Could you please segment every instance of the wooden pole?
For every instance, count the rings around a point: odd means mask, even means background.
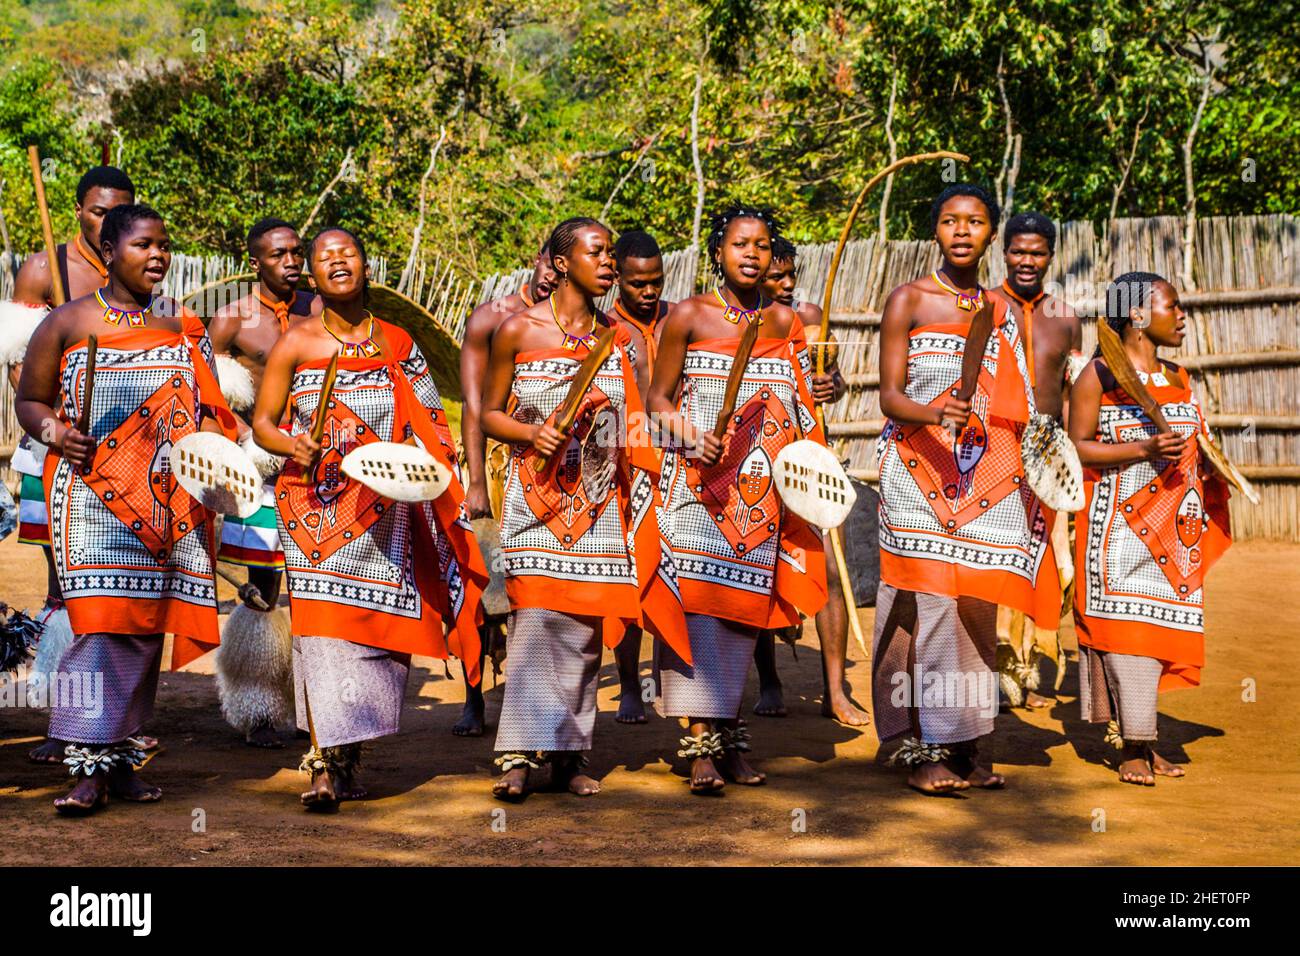
[[[948,150],[908,156],[891,163],[871,178],[860,191],[847,217],[831,261],[823,296],[821,328],[818,341],[823,344],[816,350],[816,374],[824,374],[831,307],[836,276],[848,239],[864,201],[871,189],[899,168],[935,159],[952,159],[969,163],[969,156]],[[828,532],[852,631],[864,656],[871,658],[862,630],[846,564],[844,551],[838,528]],[[814,410],[819,425],[825,427],[824,410],[818,406]]]
[[[32,145],[27,148],[31,168],[34,188],[47,256],[48,266],[51,279],[51,299],[53,306],[57,308],[65,303],[64,289],[57,256],[57,247],[55,241],[45,192],[38,147]]]

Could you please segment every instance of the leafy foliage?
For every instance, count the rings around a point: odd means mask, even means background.
[[[992,0],[940,5],[916,0],[518,0],[222,0],[158,0],[128,8],[102,0],[28,0],[0,16],[0,55],[13,65],[0,79],[0,165],[7,184],[1,202],[17,249],[31,249],[38,236],[21,147],[34,140],[69,169],[93,160],[107,122],[122,137],[123,161],[147,198],[164,210],[183,249],[237,252],[246,225],[263,214],[305,220],[351,148],[356,164],[323,199],[316,222],[341,221],[361,231],[374,251],[405,259],[425,187],[424,249],[472,275],[526,263],[552,223],[566,215],[604,213],[614,228],[647,227],[669,248],[689,242],[696,187],[690,132],[692,93],[700,77],[700,150],[708,209],[735,199],[774,206],[798,241],[833,237],[859,184],[889,158],[884,123],[895,90],[894,133],[900,155],[947,147],[973,157],[962,178],[1005,182],[1006,110],[1023,142],[1014,203],[1067,219],[1181,213],[1183,206],[1182,150],[1203,86],[1207,55],[1214,74],[1193,152],[1199,215],[1298,210],[1300,187],[1294,144],[1300,139],[1299,47],[1285,5],[1241,2]],[[888,212],[892,237],[926,235],[928,200],[941,184],[937,165],[897,176]],[[67,210],[70,182],[55,180],[50,199]]]

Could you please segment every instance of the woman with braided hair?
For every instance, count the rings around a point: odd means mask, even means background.
[[[663,329],[647,403],[672,437],[661,483],[664,528],[673,552],[689,629],[691,660],[662,645],[658,654],[664,713],[687,719],[688,731],[677,754],[691,759],[690,784],[693,794],[714,793],[730,781],[756,786],[766,779],[747,762],[748,732],[739,720],[740,702],[760,631],[801,624],[800,611],[812,617],[826,601],[825,565],[820,534],[783,506],[772,477],[773,462],[784,446],[804,436],[824,441],[814,415],[803,323],[792,309],[764,296],[760,285],[771,263],[773,237],[780,233],[772,214],[753,206],[729,207],[713,219],[707,247],[718,287],[674,305]],[[716,433],[730,374],[744,330],[757,323],[758,335],[741,374],[736,401],[720,438]]]
[[[557,277],[551,297],[507,319],[493,337],[482,402],[482,428],[487,435],[512,447],[502,506],[500,540],[511,613],[508,626],[505,695],[495,743],[502,775],[492,787],[495,797],[520,799],[528,788],[530,772],[549,761],[552,784],[584,797],[599,792],[601,784],[584,770],[593,735],[602,644],[616,649],[631,625],[644,627],[689,658],[684,619],[670,555],[658,528],[660,459],[651,445],[636,381],[636,351],[627,328],[597,309],[595,303],[616,281],[609,229],[585,216],[560,222],[548,244]],[[577,408],[571,424],[557,420],[561,408]]]
[[[1153,787],[1156,776],[1181,777],[1186,771],[1156,754],[1158,692],[1199,685],[1204,655],[1203,577],[1230,544],[1226,483],[1203,460],[1195,437],[1209,429],[1186,370],[1158,356],[1158,348],[1182,345],[1186,317],[1172,284],[1154,273],[1130,271],[1109,284],[1105,321],[1117,334],[1141,384],[1155,400],[1172,430],[1160,431],[1139,404],[1098,351],[1072,388],[1069,432],[1084,467],[1085,507],[1078,515],[1076,562],[1079,572],[1074,609],[1080,654],[1080,702],[1084,720],[1108,723],[1107,740],[1121,750],[1118,772],[1120,782]]]

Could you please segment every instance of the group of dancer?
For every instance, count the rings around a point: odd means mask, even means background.
[[[823,532],[787,508],[771,465],[792,441],[826,442],[816,409],[847,391],[835,362],[814,362],[821,310],[795,300],[795,250],[768,209],[735,205],[713,217],[706,247],[714,288],[676,303],[663,302],[664,260],[653,237],[578,216],[555,226],[519,293],[480,306],[468,319],[459,372],[464,398],[458,444],[425,357],[408,333],[370,310],[365,246],[344,227],[328,227],[306,242],[288,222],[263,218],[247,235],[252,288],[204,321],[156,291],[172,260],[166,226],[119,169],[95,167],[78,185],[74,242],[25,261],[3,324],[28,347],[6,349],[18,377],[22,540],[45,547],[51,570],[38,671],[103,674],[102,708],[52,701],[49,739],[32,757],[67,765],[75,785],[54,803],[59,812],[85,814],[110,800],[159,800],[137,771],[158,741],[139,734],[151,716],[166,633],[176,668],[215,647],[223,713],[253,746],[280,746],[278,729],[291,720],[310,740],[304,806],[324,810],[366,794],[358,775],[362,743],[398,731],[411,655],[460,658],[468,692],[457,735],[482,735],[487,564],[500,562],[510,609],[493,794],[520,799],[545,765],[552,785],[586,797],[601,788],[588,769],[604,646],[619,662],[621,723],[646,721],[639,670],[643,635],[652,637],[654,697],[685,729],[679,750],[693,794],[763,783],[740,706],[752,661],[760,662],[760,713],[784,713],[772,635],[815,617],[822,650],[825,714],[851,726],[868,722],[845,690],[847,607]],[[1084,717],[1107,724],[1123,782],[1146,784],[1184,771],[1155,755],[1157,690],[1197,684],[1202,660],[1202,577],[1227,544],[1226,487],[1196,451],[1206,424],[1185,372],[1156,353],[1181,343],[1184,316],[1171,283],[1150,273],[1128,273],[1111,284],[1105,316],[1174,430],[1161,433],[1100,357],[1083,358],[1079,318],[1041,289],[1056,246],[1052,221],[1034,212],[1011,217],[1002,234],[1008,277],[998,290],[979,286],[980,263],[1000,224],[997,203],[980,187],[957,183],[938,194],[931,216],[941,267],[891,292],[880,321],[880,407],[887,421],[878,446],[881,565],[872,664],[874,724],[913,788],[929,795],[1005,784],[977,748],[997,710],[978,689],[1002,682],[1013,703],[1037,704],[1037,659],[1047,653],[1064,666],[1056,637],[1064,589],[1073,591]],[[200,429],[238,440],[266,479],[260,511],[220,522],[176,482],[168,455],[174,443]],[[1065,423],[1085,469],[1086,506],[1076,517],[1072,561],[1065,514],[1052,514],[1026,482],[1020,437],[1034,414]],[[451,473],[450,486],[432,502],[394,502],[341,470],[348,452],[376,440],[418,444]],[[247,565],[249,585],[219,636],[214,574],[218,560]],[[983,356],[973,395],[957,398],[967,349]],[[482,554],[473,523],[492,519],[500,553]],[[966,341],[972,321],[992,313],[988,341]],[[288,615],[278,609],[281,572],[287,577]],[[57,274],[67,303],[52,309]],[[596,305],[617,284],[613,311]]]

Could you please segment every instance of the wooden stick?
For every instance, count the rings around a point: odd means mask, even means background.
[[[1172,429],[1164,415],[1160,406],[1142,382],[1131,359],[1125,350],[1118,335],[1108,322],[1100,320],[1097,324],[1098,342],[1107,365],[1119,384],[1137,403],[1161,433],[1172,433]]]
[[[82,407],[79,414],[77,425],[77,430],[83,435],[89,435],[91,427],[91,406],[93,398],[94,381],[97,362],[97,335],[92,334],[87,337],[87,357],[84,382]]]
[[[45,192],[38,148],[32,144],[28,149],[28,153],[39,216],[41,223],[51,281],[51,301],[56,308],[62,305],[66,302],[61,274],[57,257],[57,250]]]
[[[737,404],[739,391],[753,348],[758,336],[760,321],[751,321],[740,337],[725,388],[723,403],[713,430],[714,436],[720,440],[724,438]]]
[[[973,398],[977,387],[984,356],[993,332],[993,307],[991,297],[986,297],[983,305],[972,319],[968,328],[965,345],[963,347],[961,380],[956,397],[960,400],[968,402]]]
[[[934,159],[947,158],[969,163],[969,156],[954,152],[941,151],[908,156],[891,163],[869,180],[859,193],[847,217],[832,258],[823,295],[822,316],[819,338],[820,343],[826,343],[829,335],[829,323],[834,286],[840,263],[852,229],[866,196],[874,186],[902,167]],[[839,570],[841,585],[851,628],[864,656],[870,659],[859,620],[857,606],[848,579],[840,533],[837,527],[830,532],[832,548]],[[816,372],[824,375],[826,349],[824,345],[816,351]],[[818,424],[825,427],[824,409],[816,405],[814,411]]]
[[[572,427],[583,399],[590,388],[599,370],[611,353],[614,339],[614,328],[608,325],[599,335],[596,345],[582,362],[570,383],[565,399],[558,411],[555,427],[562,433],[567,434]],[[549,456],[539,455],[534,460],[533,468],[535,473],[543,471],[549,463]]]
[[[240,599],[257,610],[270,612],[271,608],[258,588],[250,582],[241,582],[235,575],[224,569],[219,563],[214,565],[217,574],[237,589]]]
[[[318,444],[322,440],[327,416],[327,407],[333,393],[340,353],[336,350],[327,367],[323,381],[317,407],[314,414],[311,432],[311,439]]]
[[[830,264],[823,299],[823,313],[820,340],[825,341],[827,336],[834,286],[840,263],[850,234],[866,196],[873,187],[897,170],[906,166],[936,159],[951,159],[963,162],[970,162],[969,156],[951,151],[939,151],[928,153],[911,155],[891,163],[871,178],[860,191],[850,211],[840,236]],[[818,373],[825,372],[819,363]]]

